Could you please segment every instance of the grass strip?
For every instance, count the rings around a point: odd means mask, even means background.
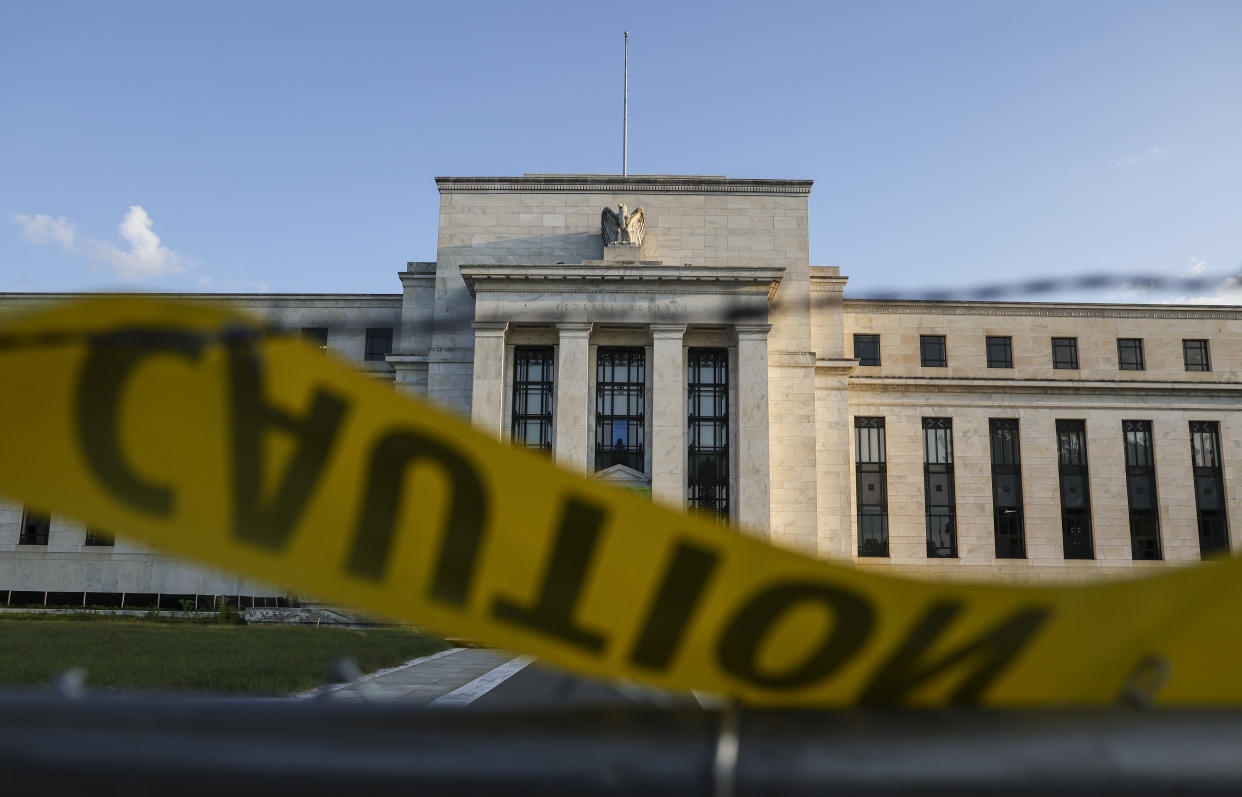
[[[333,662],[350,656],[364,673],[388,667],[447,648],[442,639],[400,629],[350,630],[330,627],[247,625],[92,616],[88,618],[43,615],[0,617],[0,686],[19,687],[46,685],[59,673],[77,667],[85,669],[87,688],[118,691],[151,690],[246,695],[289,695],[321,685]]]

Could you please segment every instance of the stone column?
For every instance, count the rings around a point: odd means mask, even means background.
[[[589,411],[591,404],[589,393],[589,338],[591,323],[557,323],[559,337],[558,356],[555,374],[555,388],[556,392],[554,457],[556,462],[573,469],[590,472],[588,428]]]
[[[816,551],[821,558],[851,560],[856,547],[853,536],[851,493],[854,484],[851,454],[851,435],[853,431],[849,420],[848,377],[858,361],[852,359],[822,358],[815,362],[815,420],[818,534]]]
[[[686,325],[652,325],[651,330],[653,339],[652,386],[652,409],[651,413],[652,435],[651,480],[653,498],[679,508],[685,505],[686,483],[685,461],[686,453],[685,427],[687,422],[686,401],[684,336]]]
[[[506,322],[474,322],[474,351],[471,416],[474,425],[493,437],[500,438],[504,427],[503,408],[503,384]]]
[[[771,325],[737,325],[738,355],[738,372],[736,377],[738,394],[737,444],[738,450],[737,507],[735,519],[745,529],[767,539],[770,529],[770,480],[767,335]]]

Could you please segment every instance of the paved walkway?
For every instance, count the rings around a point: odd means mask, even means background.
[[[439,702],[465,705],[514,673],[530,660],[500,651],[485,649],[455,648],[415,660],[391,669],[378,671],[346,685],[328,687],[318,693],[324,698],[334,700],[372,700],[397,699],[419,703]]]
[[[397,700],[418,705],[494,708],[544,708],[560,705],[611,705],[635,703],[660,706],[683,705],[708,705],[710,698],[648,689],[626,682],[584,678],[535,663],[532,658],[490,649],[455,648],[410,661],[402,665],[366,675],[350,683],[323,687],[311,694],[326,700],[363,701]]]

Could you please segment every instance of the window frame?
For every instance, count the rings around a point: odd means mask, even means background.
[[[596,472],[621,464],[641,473],[647,473],[645,448],[647,371],[646,366],[646,348],[639,346],[601,346],[596,348],[595,421],[595,449],[594,456]],[[618,451],[611,438],[617,422],[626,423],[626,437],[637,442],[625,444],[624,451]],[[614,378],[619,363],[609,361],[623,356],[631,359],[625,364],[626,380],[604,379],[606,368],[611,368]],[[618,394],[625,394],[627,410],[636,404],[638,412],[615,413]],[[637,381],[630,378],[632,369],[637,370]],[[605,442],[603,432],[606,424],[609,431]],[[613,412],[604,411],[609,404]]]
[[[50,535],[51,515],[27,506],[23,506],[18,542],[18,546],[42,546],[46,547],[49,543]],[[36,530],[32,535],[31,530],[32,525]]]
[[[510,442],[523,449],[551,453],[553,449],[553,436],[555,420],[555,348],[548,345],[519,345],[513,347],[513,363],[512,396],[510,419]],[[539,438],[534,446],[526,437],[532,422],[537,424]],[[531,368],[538,358],[542,379],[529,379]],[[533,387],[539,403],[538,410],[532,412],[528,401],[532,395]]]
[[[1012,342],[1012,336],[985,336],[985,358],[988,369],[1013,369]],[[1003,348],[1004,358],[993,359],[993,352],[994,346],[999,346]]]
[[[301,338],[306,342],[322,351],[326,351],[328,346],[329,331],[328,327],[302,327],[300,331]]]
[[[1117,338],[1118,371],[1146,371],[1145,364],[1144,338]],[[1132,353],[1136,355],[1136,359],[1129,363],[1125,362],[1125,344],[1133,344]]]
[[[857,556],[870,558],[874,557],[885,558],[889,556],[889,540],[885,418],[869,416],[854,416],[855,444],[855,468],[857,543]],[[872,501],[864,489],[864,475],[876,477],[872,485],[880,487],[878,500]]]
[[[1093,519],[1091,498],[1088,447],[1085,419],[1056,419],[1055,430],[1057,437],[1057,452],[1059,499],[1062,527],[1063,557],[1068,560],[1094,560]],[[1070,499],[1071,491],[1067,489],[1067,482],[1071,488],[1076,480],[1082,489],[1081,506],[1074,506]]]
[[[923,417],[922,421],[926,550],[927,558],[956,558],[958,554],[958,544],[956,524],[956,501],[952,418],[942,417]],[[934,487],[938,484],[945,489],[944,500],[933,503]]]
[[[364,346],[364,361],[375,362],[385,362],[387,355],[392,353],[394,344],[394,331],[392,327],[369,327],[365,329]],[[382,351],[373,350],[372,342],[387,338],[387,348]]]
[[[995,553],[995,559],[1025,559],[1025,513],[1021,463],[1021,427],[1019,418],[989,418],[990,468],[991,472]],[[1012,508],[1002,505],[1002,485],[1009,479],[1014,491]],[[1011,446],[1004,446],[999,432],[1012,432]],[[1006,534],[1011,538],[1003,544],[1001,538]],[[1009,455],[998,458],[998,453]],[[1002,529],[1002,525],[1008,525],[1009,529]]]
[[[1163,559],[1159,509],[1158,487],[1154,446],[1154,424],[1149,420],[1123,420],[1123,454],[1126,473],[1127,495],[1127,509],[1132,547],[1132,559],[1138,561],[1154,561]],[[1136,508],[1135,499],[1136,489],[1145,485],[1150,493],[1150,505],[1148,509]],[[1145,450],[1131,443],[1131,435],[1142,435],[1146,437]]]
[[[854,358],[859,360],[858,366],[862,367],[876,367],[880,366],[882,361],[881,338],[880,334],[858,333],[853,334],[853,354]],[[859,352],[859,346],[860,342],[874,346],[874,356],[867,358],[862,357]],[[861,339],[872,339],[870,340],[859,340]]]
[[[1182,339],[1183,351],[1184,370],[1188,372],[1211,372],[1210,339]],[[1191,348],[1189,344],[1199,344],[1202,355],[1202,362],[1192,363],[1190,357]]]
[[[1051,337],[1052,352],[1052,364],[1054,370],[1080,370],[1079,354],[1077,337],[1055,337]],[[1069,352],[1069,359],[1061,359],[1060,355],[1064,352]]]
[[[687,354],[687,470],[686,494],[688,507],[710,513],[726,521],[730,515],[730,497],[729,493],[731,448],[730,443],[729,390],[729,351],[722,347],[689,347]],[[711,463],[715,468],[714,479],[701,478],[704,465]],[[715,444],[703,445],[704,433],[709,428]],[[701,414],[704,399],[708,399],[712,410],[711,414]],[[711,381],[701,381],[703,370],[711,370]]]
[[[87,526],[85,531],[84,546],[89,547],[115,547],[115,535],[109,533],[93,526]]]
[[[1192,478],[1196,502],[1196,515],[1201,557],[1206,558],[1213,555],[1230,551],[1230,539],[1224,479],[1223,454],[1218,421],[1200,421],[1190,420],[1189,425],[1192,467]],[[1207,507],[1205,499],[1208,495],[1214,495],[1218,507],[1214,510]],[[1205,496],[1204,489],[1209,487],[1212,491]],[[1210,446],[1204,447],[1203,442],[1210,442]]]
[[[941,335],[920,335],[920,357],[921,367],[948,367],[947,352],[947,335],[939,334]],[[928,351],[928,345],[939,348],[939,362],[933,361],[929,362]]]

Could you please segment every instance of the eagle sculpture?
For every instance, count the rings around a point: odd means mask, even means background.
[[[628,213],[626,204],[620,204],[617,212],[608,207],[603,208],[601,220],[603,237],[605,245],[641,246],[645,225],[645,214],[643,208],[638,208],[632,213]]]

